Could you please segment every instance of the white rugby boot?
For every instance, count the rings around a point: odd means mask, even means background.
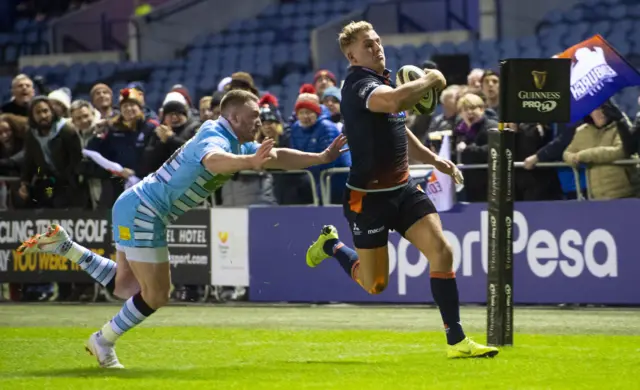
[[[34,235],[21,244],[17,251],[18,253],[22,254],[42,252],[63,255],[68,252],[72,245],[72,243],[66,231],[59,225],[54,224],[49,227],[45,233]]]
[[[119,361],[115,352],[115,346],[106,344],[100,342],[98,335],[100,331],[99,331],[92,334],[86,344],[85,349],[90,355],[95,356],[101,368],[116,369],[123,369],[124,367]]]

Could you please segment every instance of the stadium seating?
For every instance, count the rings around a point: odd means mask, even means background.
[[[240,70],[252,73],[259,88],[277,94],[286,112],[292,109],[300,84],[311,81],[314,70],[311,66],[309,48],[310,30],[359,7],[363,8],[370,0],[347,1],[343,0],[332,0],[315,4],[310,0],[296,2],[269,6],[254,19],[237,21],[220,33],[202,35],[194,39],[183,58],[153,63],[96,64],[76,65],[71,73],[66,67],[51,67],[27,68],[22,71],[30,75],[41,74],[54,85],[66,85],[76,94],[85,95],[93,83],[100,81],[112,83],[117,87],[133,79],[149,83],[148,104],[157,107],[173,84],[184,84],[197,98],[211,93],[222,78]],[[640,59],[640,5],[631,0],[587,0],[564,12],[551,12],[540,21],[536,35],[514,39],[471,41],[458,44],[447,42],[440,45],[425,44],[419,47],[408,45],[398,47],[386,46],[387,66],[393,70],[404,64],[418,64],[436,54],[469,54],[473,68],[495,68],[500,57],[549,57],[597,33],[601,34],[624,56],[634,63]],[[638,109],[638,88],[628,88],[616,97],[623,109],[632,116]],[[13,42],[16,35],[0,34],[0,45],[5,55],[16,56],[28,49],[5,42]],[[22,31],[23,42],[39,42],[33,35],[40,27],[21,22],[16,25],[16,31]],[[339,79],[344,79],[347,63],[344,58],[320,66],[334,72]],[[9,81],[0,78],[0,97],[6,99],[9,92],[5,87]]]
[[[370,0],[349,1],[339,0],[326,1],[315,4],[311,0],[269,6],[254,19],[237,21],[219,34],[203,34],[194,40],[186,55],[187,68],[196,71],[196,78],[203,81],[198,85],[197,94],[209,93],[219,80],[233,72],[239,70],[251,73],[258,85],[263,86],[283,84],[281,88],[277,89],[279,98],[286,110],[292,107],[301,83],[311,81],[311,68],[309,47],[310,31],[332,19],[366,5]],[[162,80],[164,73],[162,69],[157,69],[152,76],[155,80]],[[273,93],[273,86],[267,89]]]
[[[0,33],[0,63],[16,63],[20,55],[29,55],[48,54],[49,48],[46,37],[46,25],[29,19],[20,19],[16,21],[12,32],[5,33]]]

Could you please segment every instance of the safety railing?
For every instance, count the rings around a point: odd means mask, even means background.
[[[309,178],[308,183],[309,181],[310,188],[312,195],[313,202],[310,206],[320,206],[320,200],[317,194],[317,186],[315,182],[314,178],[311,172],[307,170],[290,170],[284,171],[280,170],[276,170],[254,171],[249,170],[247,171],[240,171],[239,174],[249,176],[258,176],[262,175],[266,173],[274,175],[297,175],[304,174]],[[214,194],[212,194],[210,199],[210,203],[212,207],[217,207]]]
[[[242,171],[238,173],[244,175],[254,175],[252,176],[261,175],[267,173],[274,175],[280,175],[284,174],[289,175],[298,175],[302,174],[306,175],[310,179],[308,180],[310,187],[313,201],[312,206],[320,206],[319,200],[320,200],[317,194],[317,186],[315,182],[314,178],[311,172],[307,170],[289,170],[285,171],[277,170],[269,170],[260,172],[256,171]],[[6,176],[0,176],[0,182],[15,182],[20,181],[20,177]],[[212,207],[216,207],[214,195],[211,196],[210,201]]]
[[[345,167],[339,168],[331,168],[322,172],[320,176],[321,194],[323,205],[330,205],[331,195],[331,175],[341,173],[348,173],[350,168]],[[571,168],[574,175],[574,181],[578,190],[580,187],[580,175],[577,167],[561,162],[542,162],[536,164],[536,168]],[[457,166],[460,170],[483,169],[487,169],[489,164],[458,164]],[[611,165],[640,165],[640,159],[615,160]],[[434,165],[420,164],[420,165],[410,165],[410,171],[423,170],[430,170],[434,169]],[[514,168],[524,168],[524,162],[514,162]],[[586,200],[580,190],[576,192],[579,201]],[[588,175],[586,175],[586,185],[588,198],[590,198]]]
[[[313,199],[312,206],[320,206],[320,200],[317,194],[317,186],[312,173],[307,170],[269,170],[265,171],[242,171],[238,174],[245,175],[260,175],[267,173],[274,175],[291,175],[302,174],[307,175]],[[348,173],[351,168],[345,167],[339,168],[332,168],[322,171],[320,177],[320,195],[323,205],[331,204],[331,175],[341,173]],[[542,162],[536,164],[536,168],[571,168],[574,175],[574,181],[577,189],[581,187],[580,177],[578,167],[573,166],[562,162]],[[460,170],[483,169],[488,169],[488,164],[458,164],[457,166]],[[631,166],[636,165],[640,167],[640,159],[627,159],[613,162],[611,165]],[[410,171],[425,170],[430,170],[434,169],[434,165],[422,164],[409,166]],[[6,176],[0,176],[0,182],[15,182],[20,181],[20,177]],[[589,176],[586,175],[587,198],[591,198],[589,191]],[[577,191],[578,201],[586,200],[581,191]],[[514,167],[519,169],[524,167],[524,162],[515,162]],[[212,197],[211,205],[215,207],[215,201]]]
[[[252,171],[240,171],[239,173],[242,175],[260,175],[265,173],[274,174],[287,174],[291,175],[300,174],[305,174],[309,179],[310,186],[312,194],[313,200],[312,206],[320,206],[319,199],[317,193],[317,186],[315,182],[314,178],[311,172],[307,170],[285,170],[287,171],[279,170],[267,170],[262,172]]]

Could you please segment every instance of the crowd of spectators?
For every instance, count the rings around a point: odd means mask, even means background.
[[[113,91],[108,84],[95,84],[90,91],[90,101],[74,100],[67,88],[48,90],[43,80],[20,74],[12,82],[12,99],[0,106],[0,209],[72,208],[87,209],[109,209],[124,190],[161,166],[175,151],[195,134],[204,121],[216,119],[220,114],[220,102],[226,92],[235,89],[247,90],[259,95],[262,125],[256,141],[273,138],[277,145],[310,152],[323,151],[344,128],[340,111],[341,92],[338,79],[329,71],[320,69],[308,84],[302,85],[292,113],[282,113],[277,96],[259,91],[249,73],[237,72],[222,80],[212,94],[196,101],[182,85],[175,85],[167,94],[160,108],[146,105],[144,83],[134,81],[119,91]],[[575,199],[582,191],[589,199],[611,199],[637,196],[636,166],[611,165],[614,161],[638,156],[637,120],[633,123],[610,99],[576,125],[543,125],[535,123],[510,123],[506,125],[516,133],[515,161],[524,162],[525,168],[516,173],[516,200],[550,200]],[[451,85],[441,92],[439,109],[431,116],[418,116],[408,113],[407,125],[425,144],[437,152],[444,136],[451,137],[451,157],[458,164],[483,164],[487,162],[488,130],[498,125],[500,77],[495,71],[475,69],[469,73],[467,85]],[[309,204],[320,197],[320,173],[326,168],[351,166],[350,154],[346,153],[331,164],[310,169],[311,174],[281,174],[274,171],[236,174],[209,202],[224,206],[275,205]],[[486,169],[464,171],[465,185],[458,193],[459,201],[484,202],[487,197]],[[346,174],[332,176],[330,203],[340,203]],[[571,167],[535,168],[541,162],[563,162],[583,169],[583,176],[577,189]],[[184,300],[199,293],[192,293],[181,291]],[[97,164],[96,155],[109,164]],[[315,181],[316,194],[312,192],[311,180]]]
[[[143,82],[133,82],[121,91],[113,92],[108,85],[100,83],[91,88],[89,101],[73,99],[67,87],[48,91],[42,79],[35,82],[23,74],[14,77],[12,85],[12,99],[0,107],[0,178],[0,187],[4,188],[0,205],[15,209],[54,208],[109,209],[124,190],[160,167],[177,149],[194,135],[204,121],[217,118],[221,99],[228,90],[244,89],[260,95],[250,74],[238,71],[221,82],[217,90],[195,102],[184,86],[176,85],[166,95],[161,107],[147,107]],[[260,102],[263,127],[256,140],[273,137],[278,145],[311,152],[321,152],[339,135],[342,127],[339,103],[341,93],[331,72],[321,71],[312,83],[301,86],[294,112],[286,117],[281,111],[277,97],[267,93],[261,96]],[[309,174],[286,175],[270,172],[251,174],[238,174],[210,201],[225,206],[246,206],[254,204],[308,204],[320,198],[319,174],[325,168],[350,166],[350,156],[347,152],[335,162],[311,170],[317,192],[313,193]],[[336,175],[333,200],[339,202],[346,175]],[[109,162],[107,166],[96,163],[95,155]]]
[[[132,82],[121,91],[114,91],[106,84],[95,84],[90,91],[90,101],[74,100],[66,87],[49,91],[42,79],[33,80],[22,74],[15,77],[12,83],[12,99],[0,107],[0,177],[20,177],[15,180],[0,181],[0,208],[58,208],[109,209],[123,190],[158,168],[176,150],[196,133],[203,121],[218,118],[220,100],[228,90],[245,89],[260,96],[262,130],[256,138],[259,143],[266,137],[275,138],[277,145],[310,152],[322,151],[342,130],[339,80],[328,70],[319,70],[308,84],[302,85],[292,113],[282,113],[277,96],[267,93],[260,93],[249,73],[237,72],[221,81],[216,91],[196,101],[182,85],[175,85],[166,95],[161,107],[149,107],[145,101],[145,88],[142,82]],[[508,123],[508,127],[516,132],[516,161],[523,161],[526,169],[516,174],[516,200],[551,200],[575,198],[582,189],[589,198],[604,199],[634,196],[635,168],[610,165],[613,161],[633,157],[639,152],[635,126],[610,99],[579,123],[571,125],[544,125],[533,123]],[[452,139],[451,159],[460,164],[482,164],[487,162],[487,135],[489,129],[496,127],[499,110],[499,76],[495,71],[475,69],[469,73],[467,85],[449,85],[440,95],[440,106],[434,115],[408,115],[408,126],[425,144],[438,151],[442,137],[448,134]],[[321,199],[319,178],[322,169],[350,166],[350,154],[346,153],[334,163],[310,169],[317,193],[313,194],[308,174],[288,175],[272,172],[237,175],[210,201],[225,206],[308,204]],[[486,180],[484,170],[466,170],[465,185],[459,196],[460,201],[486,202]],[[555,161],[585,167],[585,176],[577,189],[571,168],[534,169],[538,163]],[[345,174],[333,176],[331,203],[339,203],[346,178]],[[87,151],[97,154],[120,168],[107,168],[97,164]],[[426,68],[438,65],[428,62]]]

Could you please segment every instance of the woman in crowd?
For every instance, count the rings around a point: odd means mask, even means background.
[[[20,175],[20,167],[22,163],[24,155],[23,148],[23,138],[28,126],[28,118],[11,114],[2,114],[0,117],[0,176],[17,177]],[[5,182],[0,180],[0,210],[5,209],[10,205],[10,194],[15,194],[17,190],[17,182]]]
[[[485,111],[486,107],[485,103],[482,98],[475,94],[467,93],[459,99],[457,107],[462,120],[455,130],[455,151],[459,156],[458,161],[464,164],[483,164],[487,163],[488,144],[488,131],[492,128],[497,128],[497,122],[488,118]],[[486,170],[473,169],[464,171],[466,201],[471,202],[482,202],[487,200],[487,187]]]
[[[330,119],[329,110],[323,110],[317,94],[302,92],[296,101],[294,109],[297,119],[291,127],[291,148],[306,152],[319,153],[326,149],[336,137],[340,136],[340,131]],[[320,173],[324,170],[336,167],[349,167],[351,163],[350,153],[345,153],[332,163],[309,168],[315,179],[317,195],[320,198]],[[347,174],[337,174],[332,176],[331,185],[332,192],[331,197],[332,203],[340,203],[347,178]],[[302,188],[295,189],[299,192],[300,200],[306,200],[308,204],[312,195],[308,183]],[[304,91],[304,86],[300,89]]]
[[[105,131],[92,140],[88,145],[87,149],[96,151],[109,160],[117,163],[125,168],[121,178],[113,178],[110,182],[110,186],[103,185],[102,204],[112,204],[123,191],[127,187],[138,181],[141,176],[144,150],[158,123],[152,120],[145,120],[142,100],[138,91],[132,88],[121,90],[120,97],[120,114],[108,121]]]

